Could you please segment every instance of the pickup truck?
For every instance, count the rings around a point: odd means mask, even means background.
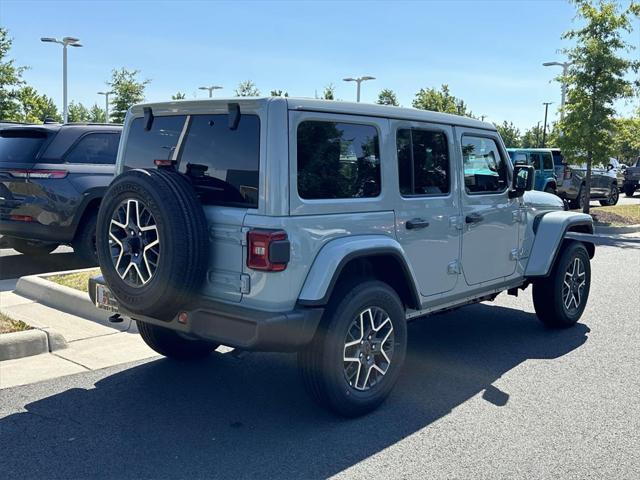
[[[626,168],[624,172],[624,176],[623,191],[627,197],[632,197],[634,193],[638,188],[640,184],[640,157],[638,157],[634,165]]]

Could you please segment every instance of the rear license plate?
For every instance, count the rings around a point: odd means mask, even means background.
[[[113,296],[109,289],[105,285],[97,284],[96,287],[96,299],[95,303],[98,308],[108,311],[113,312],[118,312],[118,305],[116,300]]]

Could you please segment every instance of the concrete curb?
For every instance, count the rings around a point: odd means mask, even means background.
[[[20,358],[49,352],[61,349],[66,348],[67,344],[64,338],[58,333],[50,329],[34,329],[10,333],[0,335],[0,361]]]
[[[622,234],[635,233],[640,232],[640,224],[636,225],[622,226],[609,226],[595,223],[595,234]]]
[[[35,300],[42,304],[70,314],[90,320],[103,325],[110,326],[108,319],[111,314],[108,312],[100,310],[93,305],[88,294],[47,280],[46,277],[36,275],[20,277],[16,286],[15,293],[24,297]],[[84,271],[84,269],[67,272],[56,272],[49,276]]]

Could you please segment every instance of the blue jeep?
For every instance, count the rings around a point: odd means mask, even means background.
[[[534,189],[540,191],[544,191],[548,193],[556,194],[557,190],[557,181],[552,153],[551,149],[537,149],[509,148],[507,150],[513,163],[524,163],[533,166],[535,171]]]

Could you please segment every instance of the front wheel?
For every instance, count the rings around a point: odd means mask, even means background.
[[[177,332],[170,329],[154,325],[136,320],[137,327],[142,338],[148,346],[161,355],[177,360],[198,360],[208,357],[219,345],[201,340],[187,338],[182,336]]]
[[[397,380],[405,359],[407,339],[406,321],[403,305],[396,292],[385,283],[378,281],[365,281],[350,288],[340,288],[338,293],[333,295],[322,321],[311,344],[298,354],[299,369],[306,388],[315,401],[337,414],[348,417],[356,417],[374,410],[386,399]]]
[[[600,203],[603,206],[613,206],[617,204],[618,203],[619,195],[619,190],[616,184],[612,184],[610,190],[609,194],[606,200],[601,200]]]
[[[549,276],[535,280],[533,284],[533,298],[534,306],[537,316],[546,326],[554,328],[564,328],[572,326],[579,320],[586,306],[590,289],[591,272],[589,255],[583,244],[576,242],[571,242],[563,249],[555,263]]]
[[[16,238],[11,238],[8,243],[11,248],[25,255],[40,256],[49,254],[57,248],[60,244],[28,240]]]

